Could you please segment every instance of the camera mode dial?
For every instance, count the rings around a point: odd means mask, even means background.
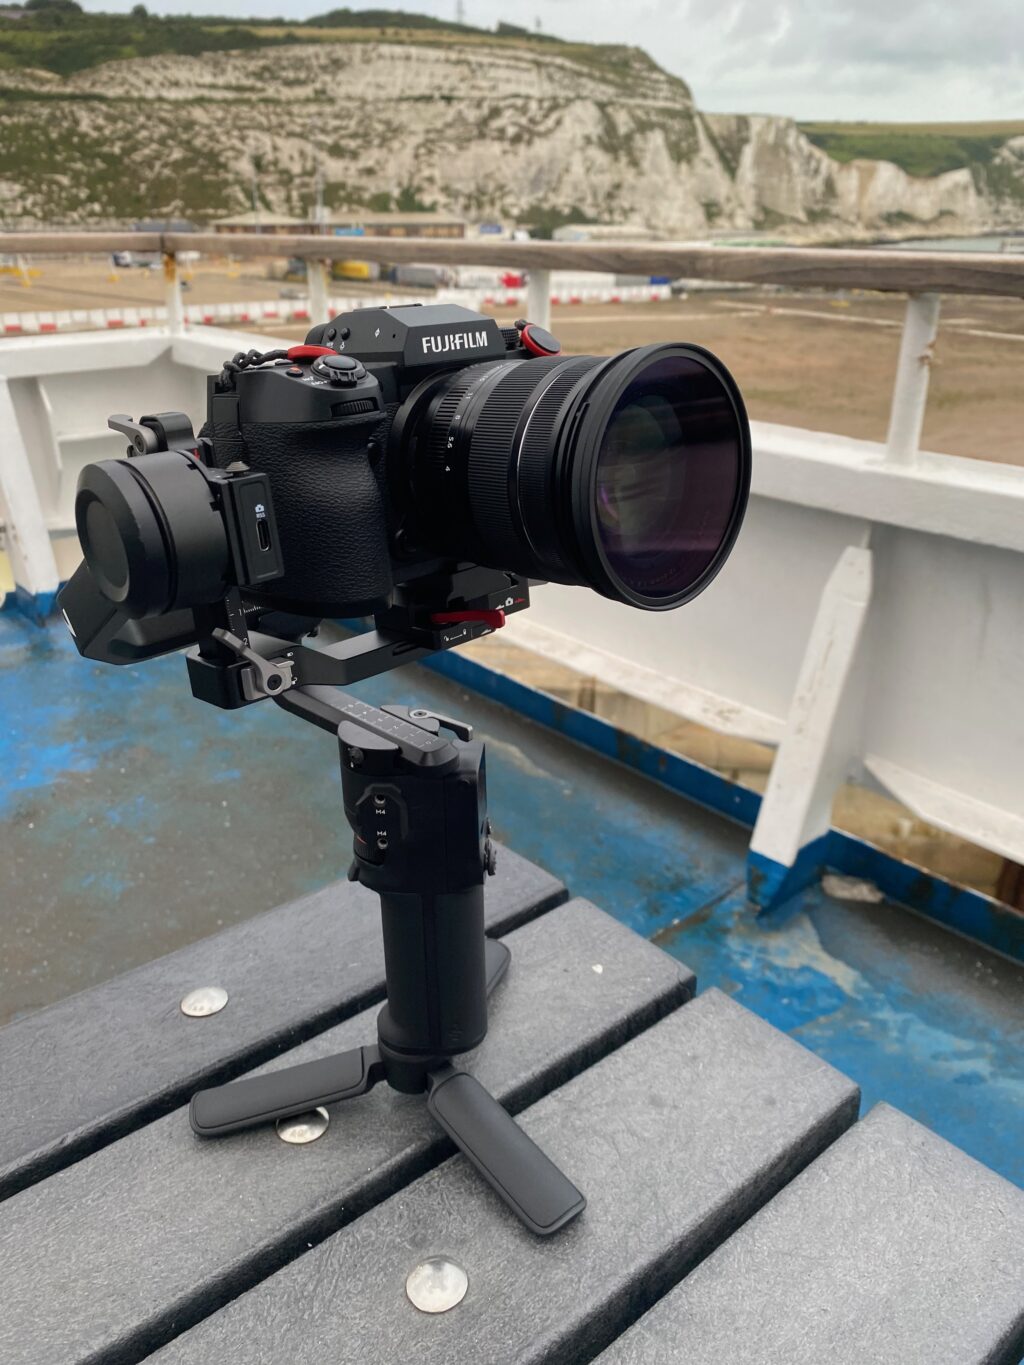
[[[366,376],[366,370],[363,364],[352,355],[327,355],[318,357],[314,362],[312,368],[317,375],[328,379],[331,383],[340,387],[351,386]]]

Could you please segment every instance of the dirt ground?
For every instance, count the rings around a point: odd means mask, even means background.
[[[683,302],[653,305],[556,309],[553,326],[567,350],[607,352],[653,340],[683,339],[699,343],[720,355],[738,380],[752,418],[874,440],[885,440],[905,303],[903,298],[866,294],[838,298],[804,292],[794,294],[695,295]],[[1020,369],[1024,356],[1024,301],[973,297],[945,299],[933,364],[922,442],[924,448],[950,454],[1024,465],[1024,390]]]
[[[0,274],[0,312],[130,307],[147,303],[162,304],[164,300],[163,269],[140,267],[113,269],[107,262],[96,260],[52,260],[38,257],[31,260],[29,284],[11,273]],[[264,262],[231,268],[220,262],[202,262],[193,268],[182,268],[186,302],[202,303],[240,301],[255,299],[277,299],[285,287],[304,293],[303,285],[286,285],[279,279],[268,278]]]
[[[901,297],[855,292],[839,296],[816,292],[697,292],[688,298],[655,304],[566,305],[553,309],[553,328],[567,351],[605,353],[651,341],[677,339],[695,341],[718,353],[735,373],[753,418],[875,440],[885,436],[905,301]],[[1024,387],[1020,379],[1024,348],[1024,300],[950,296],[944,299],[923,435],[923,447],[945,453],[1024,465]],[[0,275],[0,312],[113,307],[162,302],[163,280],[160,270],[111,270],[105,263],[42,262],[28,287],[9,275]],[[186,300],[199,303],[280,298],[283,289],[299,290],[267,277],[263,264],[233,269],[204,263],[191,274]],[[387,295],[385,288],[367,289],[346,281],[337,283],[338,293]],[[267,325],[266,332],[300,338],[306,329]]]

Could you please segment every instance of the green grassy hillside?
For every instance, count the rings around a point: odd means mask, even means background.
[[[545,231],[570,221],[639,221],[686,237],[712,224],[750,226],[732,185],[748,148],[752,184],[770,186],[779,176],[772,139],[779,134],[792,150],[790,220],[805,227],[836,217],[835,166],[818,177],[817,159],[784,119],[757,143],[749,116],[700,118],[686,84],[636,47],[565,42],[506,23],[492,30],[384,9],[335,9],[306,20],[244,18],[245,0],[224,4],[235,16],[150,17],[141,3],[125,14],[84,13],[74,0],[0,1],[0,219],[10,223],[115,221],[157,214],[207,219],[247,207],[254,187],[268,213],[306,213],[318,162],[328,208],[440,207],[463,215],[525,221]],[[925,125],[812,123],[800,125],[807,136],[840,162],[861,158],[892,160],[917,177],[968,166],[978,192],[978,222],[1016,222],[1024,199],[1024,156],[1005,141],[1024,129],[1021,123]],[[884,226],[910,219],[934,200],[951,231],[965,197],[961,183],[937,187],[931,198],[899,182],[872,212]],[[775,208],[760,204],[751,212],[754,224],[782,223]]]
[[[809,140],[840,162],[863,159],[891,161],[914,176],[930,176],[961,168],[987,164],[998,149],[1011,137],[1024,134],[1024,120],[1013,121],[946,123],[805,122],[798,125]]]
[[[624,178],[610,171],[604,191],[576,210],[574,197],[562,203],[557,184],[538,184],[532,164],[495,184],[489,161],[476,180],[449,194],[443,172],[432,160],[439,141],[456,157],[481,140],[506,149],[509,164],[525,160],[535,142],[555,137],[578,103],[597,125],[588,138],[572,133],[565,156],[594,147],[594,158],[643,177],[645,141],[661,132],[669,155],[682,160],[697,153],[696,118],[688,88],[637,48],[560,42],[505,23],[489,31],[379,10],[336,10],[304,22],[150,17],[139,7],[130,14],[89,14],[59,2],[0,17],[0,220],[10,223],[114,221],[171,214],[205,221],[248,206],[255,177],[262,206],[270,213],[308,213],[317,156],[323,169],[325,202],[329,209],[410,210],[435,206],[481,216],[535,216],[549,228],[584,212],[592,218],[613,212]],[[406,90],[399,79],[385,98],[362,78],[374,62],[394,81],[390,44],[403,46],[409,65],[438,72]],[[379,152],[386,146],[407,159],[400,176]],[[353,97],[338,104],[338,70]],[[541,98],[521,92],[520,85],[545,92]]]
[[[386,41],[412,35],[417,41],[478,40],[516,44],[550,44],[558,40],[509,24],[499,24],[496,31],[399,11],[338,9],[303,22],[284,19],[262,20],[221,17],[166,17],[149,15],[141,5],[129,14],[84,13],[70,0],[46,0],[37,8],[4,5],[20,13],[18,18],[0,16],[0,77],[4,69],[36,68],[67,76],[108,61],[169,55],[193,56],[208,52],[251,49],[285,43],[376,39]]]

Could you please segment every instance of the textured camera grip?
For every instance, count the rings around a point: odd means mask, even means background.
[[[243,425],[242,432],[249,463],[270,477],[286,573],[264,594],[285,608],[316,616],[361,614],[381,605],[392,587],[386,514],[381,489],[370,462],[366,443],[374,428],[364,420],[325,423],[263,423]]]

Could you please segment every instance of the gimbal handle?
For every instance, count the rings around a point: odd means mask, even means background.
[[[388,1002],[377,1021],[380,1044],[392,1059],[415,1058],[410,1087],[421,1091],[425,1058],[435,1063],[478,1046],[487,1032],[487,985],[483,883],[496,864],[486,808],[483,747],[464,723],[423,710],[391,706],[375,708],[334,688],[296,687],[276,698],[281,708],[338,734],[345,813],[354,833],[354,861],[349,875],[380,895]]]
[[[487,1030],[487,997],[507,969],[510,955],[507,945],[484,938],[483,880],[495,868],[486,805],[483,747],[463,723],[425,711],[392,706],[376,708],[333,688],[292,686],[274,698],[281,707],[338,735],[345,811],[355,836],[351,876],[379,894],[382,909],[387,1002],[378,1015],[378,1044],[202,1091],[194,1095],[189,1116],[193,1129],[200,1137],[217,1136],[360,1095],[382,1080],[405,1094],[426,1093],[429,1112],[525,1226],[538,1235],[548,1236],[579,1215],[587,1200],[475,1078],[449,1064],[452,1058],[479,1045]]]

